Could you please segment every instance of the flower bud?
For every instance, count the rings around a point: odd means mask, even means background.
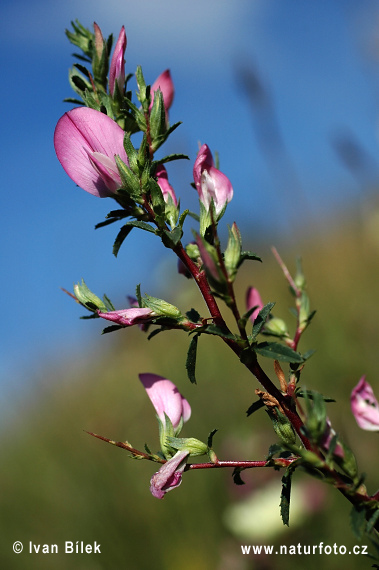
[[[293,445],[296,441],[296,434],[292,425],[286,416],[276,406],[275,408],[267,408],[267,412],[272,422],[274,430],[281,440],[288,444]]]
[[[167,118],[168,111],[172,104],[174,97],[174,85],[171,76],[170,70],[167,69],[159,75],[159,76],[154,82],[151,87],[151,102],[149,108],[150,111],[154,102],[154,94],[159,88],[162,93],[165,111]]]
[[[275,336],[282,338],[288,336],[288,331],[286,323],[280,318],[272,317],[274,318],[269,319],[264,326],[264,332],[269,334]]]
[[[207,211],[209,210],[212,200],[214,204],[216,216],[219,216],[227,204],[233,198],[233,188],[228,178],[214,166],[214,161],[210,149],[205,143],[199,150],[193,169],[193,175],[196,188],[200,200]]]
[[[208,453],[209,449],[208,445],[195,438],[184,438],[168,437],[167,439],[170,446],[178,450],[183,450],[188,451],[190,456],[199,456],[204,455]]]
[[[250,316],[250,320],[254,323],[254,322],[260,311],[264,306],[260,295],[258,290],[254,287],[249,287],[246,293],[246,307],[248,311],[255,307],[255,309]]]
[[[163,165],[159,165],[156,169],[155,175],[157,178],[157,182],[162,192],[163,197],[165,202],[169,204],[169,198],[171,198],[173,203],[176,208],[178,204],[176,196],[174,190],[168,181],[168,177],[166,169]]]
[[[124,92],[125,74],[125,61],[124,56],[126,48],[127,43],[127,39],[124,26],[122,26],[115,48],[112,58],[110,66],[109,79],[109,90],[111,95],[113,96],[115,88],[117,82],[119,92],[122,94]]]

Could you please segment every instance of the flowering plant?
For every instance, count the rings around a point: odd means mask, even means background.
[[[233,197],[234,189],[229,179],[219,168],[207,144],[202,144],[194,161],[192,185],[199,197],[199,214],[181,210],[179,200],[170,182],[166,165],[175,160],[189,160],[179,152],[156,159],[156,153],[180,123],[169,124],[169,112],[174,98],[174,85],[169,70],[164,71],[150,86],[139,67],[134,74],[125,75],[126,32],[122,27],[111,58],[112,36],[106,41],[96,23],[93,34],[76,21],[67,37],[84,52],[82,58],[91,68],[77,63],[70,73],[70,83],[79,99],[67,99],[77,106],[64,114],[57,124],[54,136],[56,154],[65,171],[77,185],[94,196],[113,199],[117,205],[97,227],[122,222],[113,246],[115,256],[131,231],[136,228],[153,234],[177,257],[179,272],[193,280],[202,295],[207,311],[206,316],[193,309],[184,312],[166,300],[142,294],[138,285],[135,298],[129,297],[130,307],[117,310],[107,296],[100,300],[83,281],[74,286],[74,299],[95,317],[113,322],[103,330],[109,332],[135,325],[146,331],[151,330],[149,339],[159,332],[175,329],[184,331],[190,338],[186,367],[189,380],[196,384],[196,357],[199,338],[203,335],[212,335],[230,349],[261,385],[255,391],[256,399],[247,410],[247,416],[265,408],[277,438],[263,460],[220,461],[213,448],[214,429],[209,433],[205,443],[193,437],[178,437],[191,414],[190,405],[170,380],[152,373],[141,373],[140,379],[155,409],[158,421],[160,450],[154,454],[147,446],[143,452],[124,442],[117,442],[96,434],[92,435],[129,451],[132,456],[157,463],[161,466],[151,479],[150,488],[154,497],[161,498],[181,484],[184,472],[202,469],[232,468],[235,483],[242,484],[241,474],[245,469],[264,468],[284,469],[280,509],[283,522],[288,525],[292,475],[299,468],[335,487],[352,505],[354,528],[373,533],[379,531],[379,492],[370,495],[358,470],[354,454],[334,429],[326,410],[328,399],[316,391],[301,387],[302,373],[313,351],[299,351],[299,344],[315,313],[311,307],[300,262],[293,277],[277,252],[273,252],[288,283],[294,300],[295,327],[292,336],[286,322],[273,315],[274,303],[263,304],[261,293],[253,286],[247,289],[244,312],[240,311],[233,284],[241,265],[247,261],[261,261],[257,254],[243,249],[241,233],[235,221],[229,228],[226,246],[222,247],[218,232],[218,225]],[[361,429],[379,431],[379,405],[369,384],[362,378],[351,394],[352,411]],[[194,241],[186,245],[182,243],[184,224],[189,216],[198,222],[198,230],[193,230]],[[274,379],[270,378],[259,363],[261,358],[272,359],[274,366]],[[234,324],[229,326],[220,307],[222,303],[231,312]],[[138,102],[133,102],[129,83],[135,76]],[[208,455],[206,462],[190,463],[190,457]],[[142,133],[138,149],[131,138],[137,133]]]

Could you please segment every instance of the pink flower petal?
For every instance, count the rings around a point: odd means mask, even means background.
[[[214,167],[213,157],[208,146],[205,143],[200,149],[195,162],[193,170],[194,181],[200,200],[208,210],[213,199],[217,216],[224,207],[233,198],[233,188],[228,178],[220,171]]]
[[[170,70],[167,69],[159,75],[159,76],[154,82],[151,87],[151,91],[152,95],[157,89],[160,89],[162,93],[164,105],[166,112],[167,113],[172,104],[174,97],[174,85],[171,76]],[[152,106],[154,98],[152,96],[152,100],[150,104],[150,110]]]
[[[118,155],[128,165],[127,156],[123,146],[124,132],[110,117],[94,109],[85,107],[73,109],[63,115],[57,124],[54,135],[54,144],[57,156],[65,171],[75,183],[86,191],[96,196],[101,197],[111,196],[121,184],[114,156]],[[94,167],[93,160],[89,157],[95,157],[95,161],[99,162],[100,154],[109,158],[115,167],[114,174],[108,169],[112,183],[105,181],[98,169]]]
[[[254,307],[257,307],[250,316],[251,321],[254,322],[260,311],[264,306],[260,295],[258,290],[253,287],[249,287],[246,294],[246,306],[248,311]]]
[[[180,393],[175,385],[169,380],[156,374],[146,373],[142,373],[139,377],[155,409],[158,416],[163,423],[165,420],[165,414],[169,417],[174,428],[177,428],[182,417],[184,422],[188,420],[191,414],[191,409],[188,402]]]
[[[125,61],[124,56],[127,43],[127,39],[124,26],[122,26],[115,48],[112,58],[110,66],[109,79],[109,90],[112,96],[113,95],[116,81],[117,81],[120,92],[122,93],[124,88],[125,76]]]
[[[145,323],[151,320],[151,318],[155,315],[151,309],[147,308],[130,308],[126,309],[117,311],[112,311],[104,313],[98,311],[98,315],[102,318],[114,322],[123,326],[131,326],[136,324]]]
[[[365,380],[365,376],[363,376],[357,385],[353,390],[351,396],[351,409],[359,427],[366,430],[373,431],[379,431],[379,404],[369,383]]]

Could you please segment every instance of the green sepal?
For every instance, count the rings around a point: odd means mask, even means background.
[[[154,148],[154,142],[160,137],[165,134],[166,130],[166,113],[164,105],[163,97],[161,89],[157,89],[152,95],[153,99],[153,105],[150,111],[150,133],[152,141],[152,145]]]
[[[161,299],[153,297],[145,293],[145,297],[142,300],[143,306],[149,308],[153,311],[158,315],[163,315],[174,319],[178,319],[182,317],[182,315],[179,309],[173,305]]]
[[[74,293],[79,302],[89,310],[95,313],[98,309],[102,312],[108,312],[107,306],[105,302],[103,301],[93,293],[89,289],[83,279],[82,279],[80,283],[74,285]]]
[[[139,91],[137,95],[138,99],[140,102],[142,106],[144,111],[148,111],[149,104],[148,97],[149,92],[146,85],[143,74],[141,66],[138,66],[135,74],[138,87]]]
[[[229,237],[228,241],[227,246],[224,253],[224,261],[227,272],[228,272],[229,279],[232,283],[235,278],[237,273],[237,269],[240,263],[240,259],[242,248],[242,244],[241,235],[239,230],[235,222],[232,227],[228,227]]]
[[[115,159],[121,179],[122,183],[122,190],[126,191],[129,196],[136,201],[140,201],[141,197],[141,193],[139,177],[133,173],[131,169],[122,161],[118,155],[115,155]]]

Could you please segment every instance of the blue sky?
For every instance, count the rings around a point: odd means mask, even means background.
[[[67,79],[73,50],[63,32],[76,17],[89,28],[95,20],[107,35],[125,25],[128,41],[125,69],[132,73],[140,63],[150,83],[169,66],[177,90],[170,119],[184,121],[168,144],[167,152],[183,152],[191,156],[191,163],[170,165],[169,177],[184,207],[196,208],[196,194],[190,186],[191,169],[199,141],[220,152],[221,168],[233,182],[235,196],[224,219],[226,224],[237,220],[243,231],[250,230],[257,239],[279,228],[287,237],[298,224],[300,202],[313,219],[333,217],[361,194],[362,187],[337,157],[331,141],[342,134],[350,134],[372,158],[366,184],[377,182],[379,81],[379,9],[376,1],[322,0],[312,3],[299,0],[193,0],[189,3],[176,0],[146,1],[109,0],[52,2],[48,0],[3,0],[0,10],[0,32],[2,77],[1,140],[2,173],[0,246],[2,266],[1,294],[3,302],[0,354],[0,386],[12,399],[23,385],[30,387],[44,367],[92,352],[101,329],[98,323],[79,321],[80,310],[60,291],[83,278],[97,294],[108,293],[119,309],[139,281],[149,294],[161,294],[169,256],[151,236],[134,230],[116,260],[110,253],[116,228],[92,229],[114,206],[109,200],[96,199],[76,187],[64,172],[55,156],[52,139],[56,121],[70,107],[61,101],[71,94]],[[266,95],[252,106],[241,79],[246,70],[255,71]],[[104,347],[112,341],[103,337]]]

